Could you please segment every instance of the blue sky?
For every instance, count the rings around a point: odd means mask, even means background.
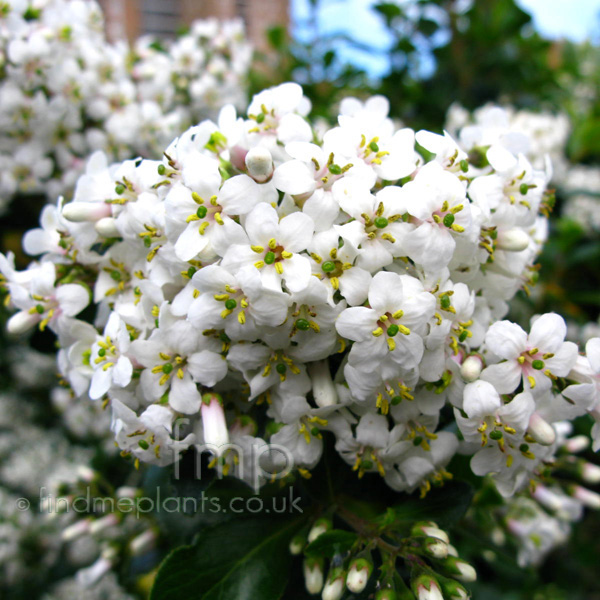
[[[581,41],[595,34],[597,40],[600,30],[600,0],[517,0],[518,4],[533,16],[534,25],[539,32],[550,38],[567,38],[574,41]],[[323,0],[318,22],[319,29],[322,33],[343,32],[353,39],[384,51],[390,41],[380,20],[370,7],[377,0]],[[347,47],[339,50],[344,58],[366,69],[371,74],[378,77],[387,71],[387,60],[382,56],[357,52]],[[308,13],[309,0],[291,0],[293,22],[300,22]],[[306,29],[301,28],[296,31],[299,36],[308,35]]]

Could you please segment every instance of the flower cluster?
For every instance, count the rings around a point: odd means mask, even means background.
[[[49,0],[33,3],[12,0],[0,6],[0,154],[3,166],[0,176],[0,197],[7,202],[16,193],[40,193],[52,198],[71,191],[85,164],[85,160],[94,150],[103,150],[114,160],[159,154],[177,132],[211,113],[215,106],[228,102],[244,103],[245,75],[249,67],[252,52],[244,39],[242,24],[238,22],[199,21],[192,25],[190,32],[165,48],[147,38],[140,39],[132,49],[124,42],[112,44],[105,39],[102,14],[97,3],[91,0]]]
[[[58,368],[77,397],[103,401],[112,411],[112,430],[124,456],[166,466],[194,443],[222,454],[219,463],[247,478],[240,455],[267,446],[276,447],[306,477],[322,455],[324,430],[334,433],[337,452],[359,475],[378,472],[395,491],[422,492],[452,476],[445,468],[457,450],[473,455],[471,466],[477,475],[493,474],[500,493],[509,497],[552,459],[558,446],[556,423],[585,413],[600,414],[599,339],[588,341],[586,358],[566,338],[563,318],[551,313],[534,318],[529,332],[503,318],[515,293],[536,283],[534,260],[544,240],[552,196],[546,190],[549,172],[534,168],[524,154],[514,149],[500,128],[482,127],[466,142],[429,132],[394,128],[384,97],[343,100],[337,125],[319,136],[305,116],[310,107],[298,84],[287,83],[254,96],[245,119],[237,117],[233,105],[222,108],[216,123],[208,120],[186,131],[165,149],[163,160],[131,160],[110,165],[102,153],[93,154],[70,202],[44,208],[41,227],[25,235],[25,251],[42,257],[23,272],[15,271],[11,257],[1,257],[0,266],[17,313],[8,321],[8,330],[16,334],[37,326],[56,332],[60,346]],[[416,150],[417,143],[433,156],[427,163]],[[284,471],[282,461],[273,459],[272,471]],[[600,444],[600,426],[595,427],[595,445]]]

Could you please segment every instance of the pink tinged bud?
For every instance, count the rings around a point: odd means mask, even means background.
[[[346,585],[349,591],[357,594],[363,591],[366,586],[372,570],[372,564],[364,558],[360,558],[353,561],[350,567],[346,580]]]
[[[520,252],[528,248],[530,241],[529,235],[521,229],[517,228],[513,228],[511,229],[498,231],[496,246],[498,249],[512,252]]]
[[[121,234],[117,228],[115,219],[111,217],[104,217],[97,221],[94,227],[97,233],[105,238],[109,238],[120,237]]]
[[[204,440],[204,444],[211,444],[219,447],[229,443],[229,436],[224,412],[220,397],[216,394],[205,394],[202,399],[201,412]]]
[[[581,470],[581,476],[584,482],[594,485],[600,483],[600,467],[594,464],[590,463],[583,463]]]
[[[593,509],[598,510],[600,509],[600,494],[599,494],[581,486],[574,486],[573,491],[573,497],[589,508]]]
[[[305,560],[303,567],[306,590],[312,595],[320,593],[323,587],[324,579],[322,564],[320,560]]]
[[[90,533],[90,522],[87,518],[76,522],[69,526],[64,529],[61,534],[61,539],[66,542],[69,542],[89,533]]]
[[[119,520],[115,514],[109,514],[105,516],[91,522],[89,529],[90,533],[93,535],[100,533],[105,530],[118,524]]]
[[[107,217],[111,217],[111,206],[103,202],[72,202],[63,206],[62,213],[63,217],[69,221],[74,222],[95,222]]]
[[[9,333],[15,335],[23,334],[35,326],[40,320],[40,316],[37,312],[32,314],[28,311],[24,310],[16,313],[9,319],[6,326]]]
[[[483,365],[482,361],[480,357],[475,355],[467,357],[464,361],[461,366],[460,372],[463,380],[469,383],[474,381],[478,379],[482,370]]]
[[[269,150],[263,147],[256,147],[250,150],[249,150],[245,157],[245,163],[248,170],[248,174],[256,181],[260,183],[264,182],[272,176],[273,172],[273,162]]]
[[[441,540],[437,538],[427,538],[424,543],[423,547],[427,555],[437,559],[442,559],[448,557],[448,544]]]
[[[451,579],[447,579],[441,582],[442,587],[445,600],[467,600],[470,596],[466,589],[459,583]]]
[[[336,389],[331,377],[328,359],[310,363],[308,370],[312,383],[312,391],[316,404],[321,408],[337,404],[338,400]]]
[[[588,448],[590,441],[588,437],[583,435],[579,435],[568,439],[564,445],[565,449],[570,453],[575,454],[583,451]]]
[[[240,146],[235,146],[230,149],[230,160],[232,164],[237,170],[242,171],[245,169],[245,158],[248,151]]]
[[[317,539],[321,535],[331,529],[331,522],[327,519],[323,518],[316,521],[312,527],[308,535],[308,542],[311,543]]]
[[[345,574],[343,570],[339,569],[334,569],[330,572],[322,592],[322,600],[340,600],[345,590]]]
[[[94,480],[96,473],[94,470],[84,465],[79,465],[76,470],[77,478],[81,481],[86,482],[90,482]]]
[[[536,412],[531,415],[528,427],[528,432],[534,439],[538,443],[545,446],[550,446],[556,441],[556,433],[553,427]]]
[[[418,600],[444,600],[443,597],[442,592],[437,581],[430,576],[426,575],[422,575],[411,583],[412,589]]]
[[[138,556],[147,552],[151,550],[155,547],[156,543],[157,536],[153,530],[148,530],[137,536],[130,542],[129,547],[131,552],[134,556]]]

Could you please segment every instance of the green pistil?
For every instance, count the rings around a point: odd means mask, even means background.
[[[328,168],[330,173],[334,175],[339,175],[342,173],[342,169],[339,165],[335,164],[331,164]]]
[[[162,176],[165,175],[166,171],[166,168],[164,164],[159,164],[157,168],[158,174]]]
[[[230,310],[234,310],[237,306],[237,302],[235,299],[231,299],[231,298],[225,301],[225,305],[226,309]]]
[[[276,371],[281,375],[285,375],[287,370],[287,366],[283,363],[280,363],[276,365]]]
[[[441,306],[444,310],[449,308],[451,303],[450,300],[449,296],[444,294],[440,296],[440,302]]]
[[[125,186],[119,184],[115,187],[115,191],[117,195],[122,195],[125,191]]]
[[[167,363],[163,365],[162,370],[163,373],[168,375],[169,374],[173,371],[173,365],[169,363]]]
[[[461,160],[459,164],[460,166],[461,171],[465,173],[468,171],[468,164],[467,160],[463,159],[464,160]]]
[[[207,208],[204,206],[199,206],[196,213],[199,218],[202,219],[206,216],[207,212]]]
[[[523,182],[520,186],[519,190],[522,195],[526,195],[529,189],[528,185],[524,183]]]
[[[296,321],[295,325],[297,329],[303,331],[307,331],[310,327],[309,321],[305,319],[301,318]]]
[[[267,252],[264,258],[264,261],[265,263],[270,265],[274,263],[275,261],[275,256],[274,252],[270,251],[268,252]]]
[[[149,447],[149,445],[147,441],[142,439],[140,440],[139,440],[138,444],[143,450],[147,450]]]
[[[373,141],[369,144],[369,148],[375,153],[379,151],[379,147],[377,143]]]
[[[331,272],[335,270],[335,264],[331,261],[325,261],[322,266],[322,270],[327,273]]]
[[[545,366],[543,361],[538,359],[537,359],[533,361],[532,362],[532,367],[537,370],[542,370],[544,367]]]
[[[451,227],[454,222],[455,218],[453,214],[449,213],[444,216],[443,220],[443,224],[447,227]]]
[[[374,222],[375,226],[376,227],[380,229],[387,227],[388,223],[389,223],[387,218],[383,217],[377,217]]]
[[[402,401],[402,397],[398,395],[399,396],[394,396],[391,400],[391,404],[395,406],[396,405],[400,404]]]
[[[502,439],[503,435],[501,431],[497,430],[494,430],[490,432],[489,437],[493,440],[497,441],[501,439]]]
[[[98,351],[98,356],[101,357],[105,357],[106,353],[106,350],[104,348],[100,348]]]
[[[261,124],[263,123],[265,119],[265,114],[263,113],[259,113],[256,118],[256,122],[259,124]]]
[[[37,313],[39,314],[43,314],[45,311],[43,305],[39,304],[37,304],[35,308]]]
[[[399,331],[399,328],[397,324],[392,324],[387,328],[387,332],[388,336],[393,337],[397,335]]]

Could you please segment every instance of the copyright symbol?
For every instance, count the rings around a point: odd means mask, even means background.
[[[30,501],[25,498],[18,498],[16,502],[16,508],[20,511],[24,511],[29,510],[30,506]]]

